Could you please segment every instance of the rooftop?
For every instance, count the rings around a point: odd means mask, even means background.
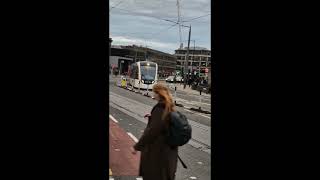
[[[134,45],[113,45],[110,47],[120,49],[131,49],[136,48],[144,51],[146,50],[150,52],[154,52],[159,54],[163,54],[163,55],[175,57],[173,54],[171,54],[157,50],[142,46]]]
[[[190,48],[189,46],[190,50],[206,50],[211,51],[208,49],[203,47],[199,47],[195,46],[197,47],[190,46]],[[176,50],[186,50],[189,48],[185,47],[182,49],[180,48]]]

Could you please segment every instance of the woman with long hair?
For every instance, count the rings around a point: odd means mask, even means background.
[[[137,151],[141,151],[139,175],[143,177],[144,180],[174,180],[177,167],[178,147],[171,147],[167,144],[166,140],[168,135],[168,129],[170,121],[169,113],[175,111],[175,106],[173,102],[172,97],[168,88],[161,84],[157,84],[153,86],[154,98],[159,101],[153,108],[151,112],[151,116],[148,117],[149,119],[147,126],[142,136],[139,141],[132,149],[132,153],[136,154]]]

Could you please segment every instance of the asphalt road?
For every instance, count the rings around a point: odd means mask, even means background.
[[[209,180],[210,178],[211,169],[210,154],[196,148],[189,144],[187,144],[179,148],[179,154],[182,159],[188,167],[188,169],[183,168],[180,162],[178,162],[178,168],[176,174],[176,180],[198,179],[205,180]],[[139,139],[141,136],[146,126],[146,120],[142,118],[139,120],[133,117],[114,107],[110,106],[109,111],[112,116],[119,122],[119,126],[125,130],[125,131],[129,132]],[[112,177],[115,179],[136,179],[136,177]]]
[[[179,149],[179,154],[188,167],[188,169],[184,169],[179,161],[178,163],[177,180],[196,179],[209,180],[211,171],[210,172],[211,161],[210,163],[211,145],[211,119],[210,115],[207,115],[193,112],[181,107],[177,107],[177,110],[186,115],[192,127],[193,132],[191,141]],[[143,117],[146,113],[150,113],[151,109],[157,102],[155,100],[133,92],[117,87],[113,81],[110,81],[109,90],[109,111],[112,116],[119,121],[119,126],[129,132],[139,139],[146,125],[147,121]]]

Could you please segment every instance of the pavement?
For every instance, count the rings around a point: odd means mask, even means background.
[[[139,151],[136,155],[132,154],[130,149],[135,143],[133,139],[128,135],[128,133],[119,126],[114,118],[112,116],[109,119],[109,167],[110,167],[109,171],[109,175],[114,176],[138,176],[139,169],[140,153]]]
[[[176,174],[176,180],[186,180],[195,179],[208,180],[212,178],[210,178],[211,170],[210,151],[205,144],[206,143],[210,146],[210,127],[206,126],[201,123],[192,123],[193,133],[193,138],[197,139],[191,141],[187,144],[179,148],[179,155],[187,165],[188,169],[183,168],[180,162],[178,162],[178,168]],[[111,95],[110,100],[109,112],[114,118],[118,122],[117,124],[123,131],[131,134],[138,139],[141,137],[148,121],[142,117],[145,112],[149,112],[153,107],[149,106],[137,107],[140,106],[139,102],[136,102],[131,99],[129,103],[131,104],[129,108],[130,108],[131,112],[129,112],[126,106],[129,100],[125,99],[121,100],[113,95]],[[133,176],[124,176],[118,177],[113,175],[114,180],[118,180],[119,179],[124,180],[137,179],[139,177]],[[197,140],[201,141],[204,143],[197,144]],[[137,95],[131,95],[135,97],[140,97]],[[191,115],[187,114],[189,120]],[[147,97],[140,96],[141,99]],[[134,103],[136,108],[133,107]],[[119,152],[117,155],[121,155]]]
[[[142,178],[137,176],[137,167],[139,159],[131,154],[130,147],[134,144],[135,140],[141,137],[148,122],[143,117],[146,113],[150,113],[151,109],[157,102],[157,101],[149,97],[144,96],[138,93],[132,92],[126,89],[117,87],[115,79],[110,79],[109,86],[109,114],[114,118],[109,119],[111,136],[110,145],[110,164],[112,175],[108,177],[111,180],[142,180]],[[176,180],[187,180],[194,179],[209,180],[211,175],[211,166],[212,162],[210,161],[211,151],[211,117],[212,116],[188,110],[184,107],[177,107],[177,110],[183,113],[187,118],[193,130],[192,139],[185,145],[179,148],[179,155],[188,167],[188,169],[183,168],[179,161],[176,175]],[[178,101],[191,104],[199,98],[199,95],[188,94],[184,91],[177,91]],[[204,102],[210,105],[206,107],[211,107],[211,100],[212,99],[204,97]],[[126,170],[130,172],[125,175]],[[124,163],[126,164],[124,166],[120,165]],[[136,162],[132,161],[136,158]]]

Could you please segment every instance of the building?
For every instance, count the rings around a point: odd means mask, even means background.
[[[154,62],[158,64],[158,73],[160,78],[165,77],[169,75],[174,74],[176,69],[176,57],[173,55],[152,49],[140,46],[133,45],[131,46],[115,46],[113,45],[111,49],[111,54],[110,63],[112,67],[120,69],[121,74],[122,73],[127,72],[130,64],[135,62],[142,61],[146,61],[146,60]],[[120,63],[123,62],[121,65],[121,69],[120,67]]]
[[[128,72],[128,68],[131,63],[132,63],[134,59],[133,58],[131,54],[130,56],[130,50],[126,49],[121,46],[117,46],[113,45],[111,47],[111,54],[110,58],[109,65],[112,69],[112,72],[117,72],[115,73],[123,74],[126,72]]]
[[[190,47],[189,51],[188,66],[188,73],[202,77],[208,77],[209,72],[211,69],[211,50],[205,49],[207,48],[197,47]],[[181,72],[182,75],[184,72],[185,63],[187,51],[187,47],[183,48],[180,48],[176,50],[175,51],[175,55],[177,59],[177,64],[176,68],[177,72]]]

